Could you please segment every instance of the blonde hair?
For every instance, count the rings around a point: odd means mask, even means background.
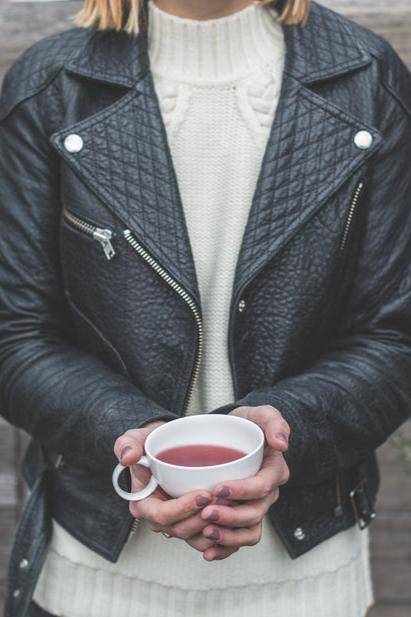
[[[100,30],[106,30],[113,29],[116,31],[125,31],[131,34],[139,33],[141,13],[144,6],[147,0],[84,0],[84,4],[82,8],[75,17],[76,24],[83,27],[94,27]],[[269,5],[273,7],[279,4],[279,13],[278,22],[288,25],[303,25],[306,21],[308,16],[310,0],[256,0],[256,2],[262,5]]]

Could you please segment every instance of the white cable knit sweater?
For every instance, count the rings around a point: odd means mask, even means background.
[[[187,413],[203,413],[232,400],[234,395],[227,350],[228,311],[236,262],[268,136],[277,105],[284,61],[284,44],[281,26],[273,21],[270,9],[253,4],[227,17],[204,21],[179,18],[163,11],[149,0],[149,48],[151,67],[174,163],[198,276],[204,323],[204,354],[199,377]],[[254,615],[259,617],[363,617],[373,600],[368,561],[368,534],[354,527],[331,538],[296,560],[291,560],[268,519],[263,521],[263,536],[258,546],[244,548],[222,562],[209,562],[182,541],[154,534],[143,521],[125,546],[118,562],[113,565],[85,547],[54,521],[52,543],[34,595],[36,602],[50,612],[65,617],[235,617]]]

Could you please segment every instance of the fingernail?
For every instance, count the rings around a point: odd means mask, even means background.
[[[123,460],[123,458],[127,453],[133,449],[131,446],[125,446],[121,451],[120,455],[120,459]]]
[[[282,432],[277,432],[275,435],[275,437],[281,441],[282,441],[287,444],[288,444],[288,439],[286,435]]]
[[[225,498],[229,497],[230,493],[231,492],[229,487],[225,486],[218,492],[217,497]]]
[[[211,501],[211,499],[205,496],[197,496],[196,499],[196,505],[200,507],[208,505]]]
[[[215,505],[219,505],[230,506],[234,505],[229,500],[222,498],[217,498],[215,501]]]
[[[208,533],[207,536],[208,539],[217,540],[219,540],[220,536],[218,530],[213,530],[213,531]]]
[[[211,522],[215,522],[219,520],[219,512],[215,510],[207,517],[207,520]]]

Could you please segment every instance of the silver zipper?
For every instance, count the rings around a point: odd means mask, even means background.
[[[340,252],[343,252],[345,248],[355,211],[358,204],[359,198],[363,188],[364,184],[363,182],[360,182],[357,187],[355,191],[351,202],[343,232],[341,241],[340,246]]]
[[[124,237],[131,246],[155,271],[166,283],[182,297],[189,306],[193,313],[196,320],[198,335],[198,340],[196,356],[194,367],[186,398],[183,409],[183,415],[185,415],[190,401],[195,383],[198,377],[201,361],[203,345],[203,329],[200,311],[195,301],[188,293],[144,248],[136,239],[130,230],[126,228],[123,232]],[[127,540],[128,542],[135,534],[140,521],[139,519],[135,519],[132,524]]]
[[[122,232],[125,238],[132,247],[159,275],[174,290],[182,297],[189,306],[193,313],[196,321],[198,334],[198,341],[195,361],[191,379],[183,409],[183,415],[185,415],[190,401],[195,383],[198,377],[201,362],[203,346],[203,329],[200,311],[195,301],[183,287],[176,281],[172,277],[143,247],[136,239],[130,230],[127,229]]]
[[[131,526],[129,534],[127,540],[130,540],[135,534],[140,523],[140,519],[136,518],[135,518]]]
[[[103,229],[86,222],[64,208],[63,215],[67,221],[77,229],[88,235],[98,242],[102,246],[105,255],[108,260],[111,260],[115,255],[115,251],[112,244],[113,233],[108,229]]]

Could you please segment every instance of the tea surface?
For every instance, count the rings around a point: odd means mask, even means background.
[[[236,449],[214,445],[209,445],[189,445],[170,448],[162,451],[156,455],[157,459],[170,464],[191,467],[213,466],[234,461],[246,455],[247,453]]]

